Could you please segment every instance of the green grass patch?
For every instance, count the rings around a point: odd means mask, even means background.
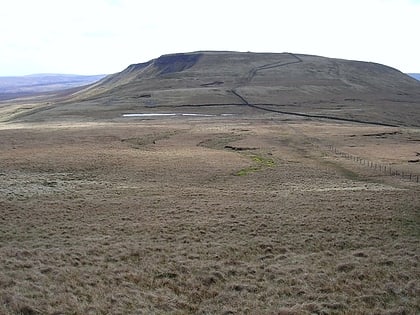
[[[260,171],[265,168],[268,167],[273,167],[275,166],[275,162],[273,159],[264,157],[259,155],[252,155],[251,158],[254,163],[254,165],[244,168],[238,171],[235,175],[238,176],[245,176],[252,173]]]
[[[259,165],[271,167],[275,165],[275,164],[274,160],[269,158],[265,158],[261,156],[257,156],[256,155],[252,156],[252,158],[253,161],[258,163]]]
[[[237,176],[244,176],[258,171],[262,168],[258,167],[250,167],[242,169],[235,174]]]

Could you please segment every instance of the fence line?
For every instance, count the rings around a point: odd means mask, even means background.
[[[376,170],[385,175],[395,176],[399,176],[403,179],[407,179],[412,182],[420,183],[420,175],[402,171],[387,165],[371,161],[339,150],[332,145],[327,145],[328,149],[338,155],[344,158],[348,159]]]

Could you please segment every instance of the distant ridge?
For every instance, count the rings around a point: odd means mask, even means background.
[[[49,74],[34,74],[22,76],[8,76],[0,77],[0,100],[11,99],[19,97],[32,95],[46,92],[57,91],[65,89],[77,87],[90,84],[100,80],[107,75],[86,75],[64,74]]]
[[[415,78],[415,79],[420,81],[420,73],[408,73],[408,75],[414,78]]]

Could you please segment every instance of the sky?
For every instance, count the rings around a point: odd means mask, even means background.
[[[202,0],[0,0],[0,76],[26,75],[40,73],[91,74],[109,74],[121,71],[131,64],[145,62],[164,54],[205,50],[222,50],[264,52],[291,52],[381,63],[405,72],[420,72],[420,0]]]

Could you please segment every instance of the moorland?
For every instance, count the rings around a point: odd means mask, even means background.
[[[417,314],[420,309],[419,299],[420,163],[420,83],[394,69],[382,65],[304,55],[218,52],[198,52],[163,56],[151,61],[131,66],[88,87],[39,98],[28,98],[0,103],[0,314]]]

